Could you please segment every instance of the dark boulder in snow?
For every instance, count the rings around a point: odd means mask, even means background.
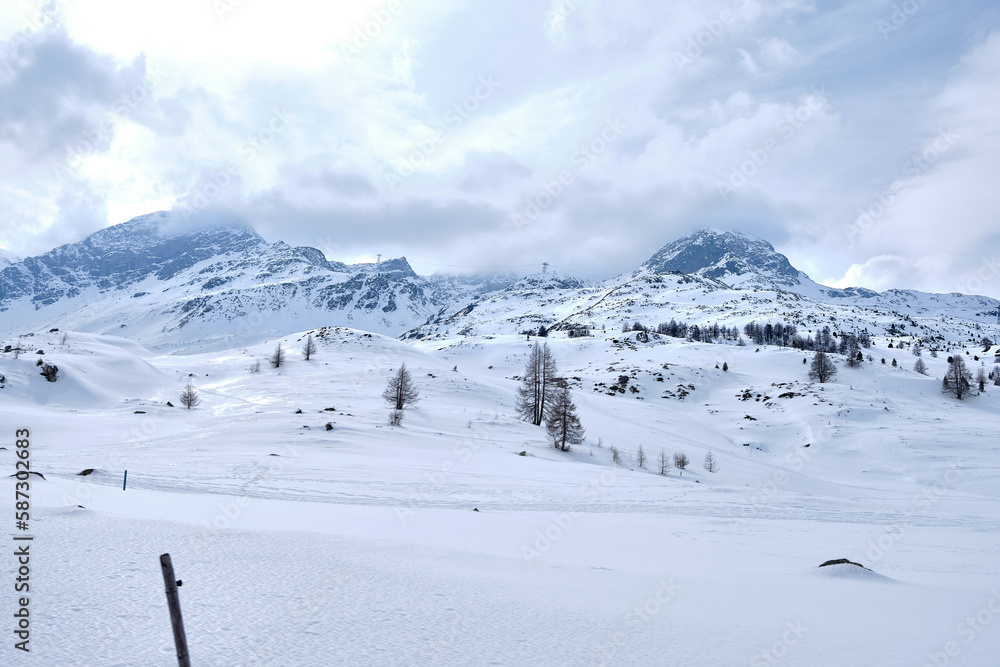
[[[819,567],[825,567],[827,566],[847,564],[856,566],[868,570],[864,566],[859,563],[851,561],[842,557],[841,559],[829,560],[821,564]]]

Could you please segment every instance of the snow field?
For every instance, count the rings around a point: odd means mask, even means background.
[[[54,385],[37,376],[32,355],[0,361],[10,384],[0,391],[2,430],[33,429],[33,465],[48,481],[33,480],[34,583],[32,655],[1,648],[7,665],[172,665],[172,645],[157,556],[170,551],[183,585],[180,598],[196,665],[483,664],[925,665],[945,655],[950,665],[989,665],[1000,648],[990,605],[1000,581],[1000,538],[994,396],[988,393],[958,405],[939,394],[933,363],[930,378],[879,364],[841,370],[835,384],[809,385],[800,352],[687,344],[616,346],[607,338],[549,340],[562,371],[572,382],[588,442],[565,455],[548,448],[543,430],[515,420],[512,377],[521,373],[528,343],[518,336],[425,341],[412,344],[342,328],[328,331],[313,362],[300,360],[301,334],[282,338],[289,349],[287,366],[251,374],[245,369],[278,342],[195,356],[153,355],[122,339],[71,332],[63,350],[57,332],[36,337],[63,377]],[[389,370],[405,360],[424,397],[398,428],[388,427],[380,393]],[[661,448],[688,453],[692,467],[659,476],[654,460]],[[193,410],[166,407],[190,379],[204,400]],[[594,387],[634,372],[637,392],[610,396]],[[820,562],[842,557],[861,562],[874,573],[847,566],[817,569]],[[680,384],[696,386],[683,400],[660,396]],[[651,460],[644,471],[630,458],[640,443]],[[722,466],[714,475],[700,467],[709,450]],[[626,456],[625,466],[611,464],[612,444]],[[13,497],[13,480],[2,478],[3,495]],[[129,489],[120,490],[123,470],[129,469]],[[12,467],[10,446],[0,460]]]

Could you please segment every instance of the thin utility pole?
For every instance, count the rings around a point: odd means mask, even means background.
[[[179,667],[191,667],[179,601],[177,587],[182,583],[174,579],[174,572],[171,559],[169,554],[159,556],[166,590],[166,594],[174,637]]]

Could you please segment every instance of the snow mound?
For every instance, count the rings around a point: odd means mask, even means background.
[[[111,406],[128,399],[148,395],[150,388],[170,383],[170,378],[144,358],[150,356],[150,352],[135,342],[114,336],[73,332],[53,332],[53,333],[21,338],[16,341],[25,351],[18,360],[8,356],[0,358],[0,371],[7,379],[5,396],[12,400],[51,406],[82,407]],[[48,382],[39,374],[38,359],[58,366],[58,378],[56,382]],[[45,354],[38,354],[35,350],[42,350]]]
[[[830,565],[822,566],[810,572],[815,576],[844,580],[865,581],[879,583],[898,583],[897,581],[854,563],[839,563]]]

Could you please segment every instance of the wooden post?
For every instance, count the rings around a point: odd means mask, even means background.
[[[180,582],[175,580],[170,554],[164,554],[159,556],[166,590],[166,594],[172,625],[179,667],[191,667],[179,601],[177,586]]]

